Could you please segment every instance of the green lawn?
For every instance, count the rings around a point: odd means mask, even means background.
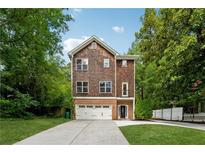
[[[65,122],[69,120],[68,119],[62,118],[37,118],[35,119],[30,120],[16,119],[0,119],[0,144],[11,144],[16,143],[16,142],[28,137],[42,131],[57,125]]]
[[[205,131],[187,128],[177,127],[173,126],[157,125],[146,124],[144,125],[140,125],[126,126],[120,127],[120,129],[130,144],[135,145],[189,145],[205,145]]]

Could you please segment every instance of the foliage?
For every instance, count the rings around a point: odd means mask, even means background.
[[[173,126],[159,125],[153,124],[155,125],[149,124],[145,124],[147,125],[140,125],[126,126],[120,127],[120,131],[121,130],[123,134],[131,145],[204,145],[205,143],[205,132],[202,130],[187,128]]]
[[[65,107],[70,103],[68,102],[70,95],[70,79],[68,76],[70,69],[61,58],[62,52],[61,34],[69,31],[68,22],[72,20],[71,16],[66,13],[63,9],[0,9],[0,32],[1,36],[0,45],[1,58],[0,56],[1,64],[0,62],[1,68],[0,72],[1,74],[1,85],[8,87],[23,94],[27,94],[34,100],[39,102],[39,105],[30,109],[31,112],[38,115],[47,114],[45,108],[52,107],[50,106]],[[5,88],[1,88],[1,97],[6,100],[10,94]]]
[[[137,102],[136,108],[135,115],[137,119],[150,119],[152,116],[152,105],[151,100],[147,100],[149,99],[145,100],[141,100]]]
[[[34,115],[28,111],[29,108],[34,107],[38,105],[38,102],[33,100],[32,99],[28,94],[25,94],[17,93],[15,97],[11,99],[0,99],[0,117],[8,117],[25,118],[30,118]]]
[[[205,42],[205,10],[203,9],[146,9],[144,16],[141,18],[142,24],[140,31],[135,33],[136,39],[128,53],[131,54],[138,55],[139,59],[136,63],[136,73],[139,77],[136,78],[136,83],[139,87],[137,94],[138,99],[151,99],[162,103],[159,103],[159,107],[163,106],[167,107],[188,104],[192,105],[205,102],[204,87],[205,89],[205,50],[204,46]],[[197,81],[200,81],[199,85],[195,86]]]

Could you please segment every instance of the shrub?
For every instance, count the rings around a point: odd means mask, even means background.
[[[143,119],[141,120],[146,119],[150,119],[152,116],[152,104],[150,100],[146,99],[147,100],[138,100],[136,104],[135,115],[137,120],[138,119]]]
[[[11,99],[7,99],[1,98],[0,101],[0,117],[11,118],[30,118],[34,115],[32,113],[27,110],[28,109],[32,107],[32,106],[36,106],[38,103],[37,101],[33,101],[32,98],[28,94],[16,93],[15,97],[10,100]]]

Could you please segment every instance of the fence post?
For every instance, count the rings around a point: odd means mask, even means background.
[[[172,107],[171,109],[170,120],[172,120]]]

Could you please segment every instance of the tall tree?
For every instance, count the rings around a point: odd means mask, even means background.
[[[46,104],[54,104],[54,102],[61,102],[57,101],[68,92],[69,81],[65,74],[66,72],[62,65],[61,59],[57,55],[62,54],[61,35],[69,30],[68,22],[72,20],[71,16],[67,12],[66,10],[60,9],[0,9],[0,32],[1,40],[0,38],[1,65],[3,69],[1,71],[1,96],[7,98],[9,95],[8,91],[4,91],[3,87],[8,86],[19,92],[29,94],[35,100],[40,101],[42,106]],[[62,99],[61,103],[65,102],[65,98]]]
[[[188,103],[193,105],[197,103],[201,103],[205,102],[205,64],[205,21],[205,9],[162,9],[156,10],[150,9],[146,9],[145,14],[142,18],[142,27],[139,32],[136,33],[136,46],[138,46],[137,51],[141,55],[143,64],[144,64],[145,73],[143,79],[139,78],[137,82],[144,82],[144,97],[158,100],[164,104],[162,105],[169,106],[174,103],[177,104],[186,104]],[[130,52],[135,53],[136,48],[132,48]]]

